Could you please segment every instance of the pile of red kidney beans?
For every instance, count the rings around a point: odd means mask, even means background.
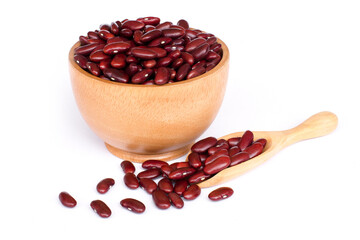
[[[196,77],[214,68],[220,61],[222,57],[222,47],[213,34],[207,33],[197,29],[190,29],[187,21],[182,19],[178,21],[176,25],[168,21],[160,23],[160,18],[156,17],[147,17],[134,20],[115,21],[110,24],[102,24],[98,30],[88,32],[86,36],[79,36],[80,46],[74,49],[74,60],[81,68],[98,77],[116,82],[149,85],[160,85],[184,80]]]
[[[262,138],[254,141],[254,134],[250,131],[246,131],[241,137],[231,138],[227,140],[223,139],[218,140],[213,137],[209,137],[196,142],[191,148],[191,152],[188,156],[186,162],[176,162],[169,165],[167,162],[156,160],[148,160],[142,163],[144,170],[135,175],[135,166],[130,161],[124,160],[120,165],[124,173],[123,181],[128,188],[132,189],[143,188],[147,193],[152,195],[153,203],[160,209],[167,209],[172,205],[176,208],[183,208],[184,204],[184,200],[195,200],[201,193],[201,189],[197,184],[212,177],[217,173],[227,168],[244,162],[262,153],[267,141]],[[126,198],[120,201],[120,205],[129,210],[137,213],[141,213],[145,211],[146,207],[141,201],[131,198]],[[228,187],[220,187],[213,191],[208,196],[209,199],[215,201],[225,199],[233,195],[233,190]],[[91,208],[101,217],[110,217],[111,211],[109,207],[101,200],[95,200],[90,203]],[[99,182],[96,188],[99,193],[104,194],[115,184],[115,180],[111,178],[106,178]],[[75,199],[67,192],[61,192],[59,198],[62,204],[67,207],[75,207],[77,203]],[[156,178],[162,178],[156,182]]]

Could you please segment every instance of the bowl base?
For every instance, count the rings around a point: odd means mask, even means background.
[[[129,160],[133,162],[141,163],[147,160],[154,159],[152,160],[156,160],[169,161],[178,158],[184,155],[190,151],[191,145],[192,144],[186,145],[186,146],[176,150],[164,153],[158,154],[139,154],[125,151],[114,147],[106,143],[105,144],[105,145],[109,152],[118,157],[125,160]]]

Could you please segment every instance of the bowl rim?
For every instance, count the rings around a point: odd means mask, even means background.
[[[76,64],[73,57],[74,55],[74,49],[79,46],[80,46],[80,42],[79,41],[74,44],[70,50],[69,53],[68,58],[69,56],[69,61],[74,68],[75,69],[80,73],[83,74],[88,77],[106,84],[112,84],[120,86],[144,88],[149,88],[156,87],[154,88],[177,86],[185,84],[189,84],[195,81],[197,81],[203,78],[205,78],[213,74],[218,70],[223,67],[224,67],[225,63],[229,61],[229,50],[227,46],[221,39],[217,38],[217,41],[222,45],[223,55],[221,60],[214,68],[209,71],[194,78],[189,79],[171,83],[167,83],[162,85],[157,85],[155,84],[151,85],[133,84],[117,82],[100,78],[100,77],[95,76],[81,68],[78,64]]]

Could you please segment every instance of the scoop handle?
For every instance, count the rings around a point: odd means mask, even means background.
[[[327,135],[335,130],[338,124],[338,117],[332,112],[325,111],[316,114],[312,116],[297,126],[291,129],[284,131],[287,136],[287,146],[297,142],[308,139],[315,138]]]

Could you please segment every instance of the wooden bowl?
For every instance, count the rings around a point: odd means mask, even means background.
[[[210,125],[215,118],[222,103],[227,84],[229,64],[229,49],[220,39],[223,50],[223,57],[219,64],[207,73],[192,79],[160,86],[152,85],[139,85],[114,82],[102,79],[91,74],[80,68],[73,59],[74,50],[80,43],[76,43],[71,49],[69,55],[69,67],[72,87],[76,102],[83,118],[94,132],[104,141],[107,148],[111,153],[120,158],[137,162],[142,162],[149,159],[170,160],[177,158],[187,153],[194,142]]]

